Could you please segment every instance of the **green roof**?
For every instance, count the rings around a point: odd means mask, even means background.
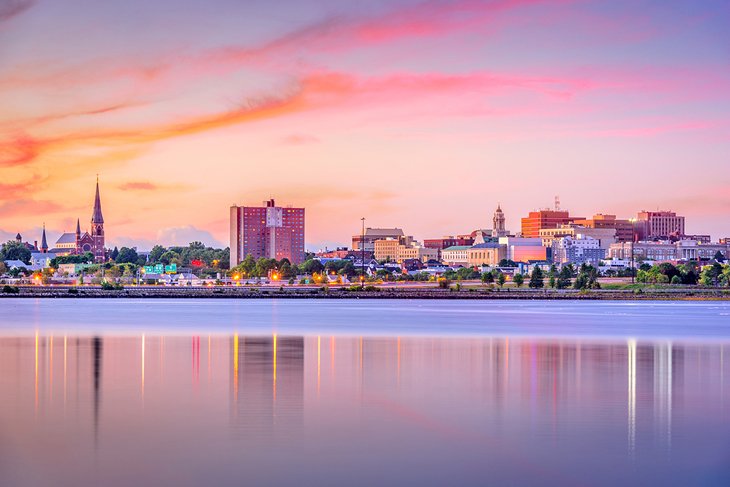
[[[473,246],[452,246],[447,248],[446,248],[442,251],[453,250],[451,251],[462,250],[466,250],[471,248]]]

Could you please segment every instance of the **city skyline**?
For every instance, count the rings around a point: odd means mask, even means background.
[[[282,5],[193,2],[185,12],[170,2],[103,4],[72,1],[59,4],[14,0],[0,4],[0,98],[5,109],[0,116],[0,237],[7,241],[20,231],[28,241],[39,238],[44,220],[50,239],[75,227],[75,216],[89,211],[88,190],[99,172],[104,196],[108,246],[186,243],[195,239],[224,248],[228,239],[228,207],[269,199],[307,208],[307,249],[346,244],[365,216],[372,227],[402,227],[422,239],[490,227],[494,208],[501,202],[509,230],[518,231],[519,218],[538,208],[551,206],[556,193],[573,215],[611,213],[627,219],[642,210],[673,210],[687,217],[687,234],[711,234],[715,240],[730,235],[730,179],[725,168],[730,147],[728,33],[724,30],[730,7],[722,2],[666,2],[635,7],[635,2],[570,2],[532,1],[378,2],[365,6],[342,5],[338,2],[292,2]]]

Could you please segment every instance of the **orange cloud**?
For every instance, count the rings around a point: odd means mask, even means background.
[[[0,200],[12,200],[26,196],[34,190],[42,179],[37,175],[28,180],[16,183],[0,183]]]
[[[40,153],[41,147],[41,143],[35,139],[26,135],[19,135],[5,142],[0,142],[0,167],[7,167],[20,166],[28,164],[35,160]]]
[[[0,167],[20,166],[31,163],[46,151],[80,147],[107,148],[130,144],[144,144],[174,137],[189,135],[244,122],[250,122],[283,115],[292,111],[300,109],[301,100],[299,95],[297,93],[280,99],[270,99],[252,100],[240,107],[223,113],[197,117],[182,122],[122,130],[107,129],[73,133],[43,138],[34,138],[26,135],[16,137],[4,142],[0,142]]]
[[[543,94],[564,96],[595,87],[596,84],[586,79],[505,76],[482,72],[453,75],[434,73],[421,74],[403,73],[382,77],[359,77],[346,73],[328,72],[310,74],[300,80],[297,87],[278,97],[264,97],[248,100],[241,106],[225,112],[195,117],[185,121],[153,126],[142,126],[124,130],[106,129],[72,133],[42,138],[35,138],[25,135],[16,137],[0,144],[0,167],[20,166],[31,163],[45,152],[77,147],[106,148],[128,145],[147,144],[166,139],[199,133],[242,123],[249,123],[283,116],[308,110],[366,102],[392,107],[392,101],[415,100],[428,96],[463,95],[469,93],[490,94],[505,90],[523,89]],[[303,138],[287,140],[302,143]]]
[[[10,217],[18,215],[57,213],[65,209],[65,208],[52,201],[38,201],[30,199],[15,199],[0,204],[0,216],[6,217]]]

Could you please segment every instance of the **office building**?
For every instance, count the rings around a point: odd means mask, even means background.
[[[675,212],[669,211],[642,211],[637,214],[636,228],[638,240],[645,240],[668,239],[671,237],[680,238],[685,235],[685,216],[678,216]]]
[[[528,213],[528,217],[522,218],[521,221],[522,237],[529,238],[538,238],[540,230],[548,228],[557,228],[558,226],[567,224],[572,221],[568,211],[558,210],[541,210]]]
[[[279,207],[275,205],[275,201],[272,199],[264,202],[262,207],[230,206],[230,264],[233,268],[250,255],[255,259],[263,257],[280,260],[286,257],[292,263],[299,263],[303,261],[305,256],[304,240],[305,236],[305,208]]]

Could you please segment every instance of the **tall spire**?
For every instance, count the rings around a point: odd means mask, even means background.
[[[80,225],[80,219],[77,218],[77,222],[76,233],[77,236],[80,236],[81,232]]]
[[[99,186],[98,176],[97,174],[96,190],[94,206],[93,214],[91,222],[94,224],[104,223],[104,220],[102,214],[100,199]]]
[[[45,223],[44,222],[43,227],[41,245],[41,249],[40,247],[41,252],[46,253],[48,250],[47,238],[46,237]]]

